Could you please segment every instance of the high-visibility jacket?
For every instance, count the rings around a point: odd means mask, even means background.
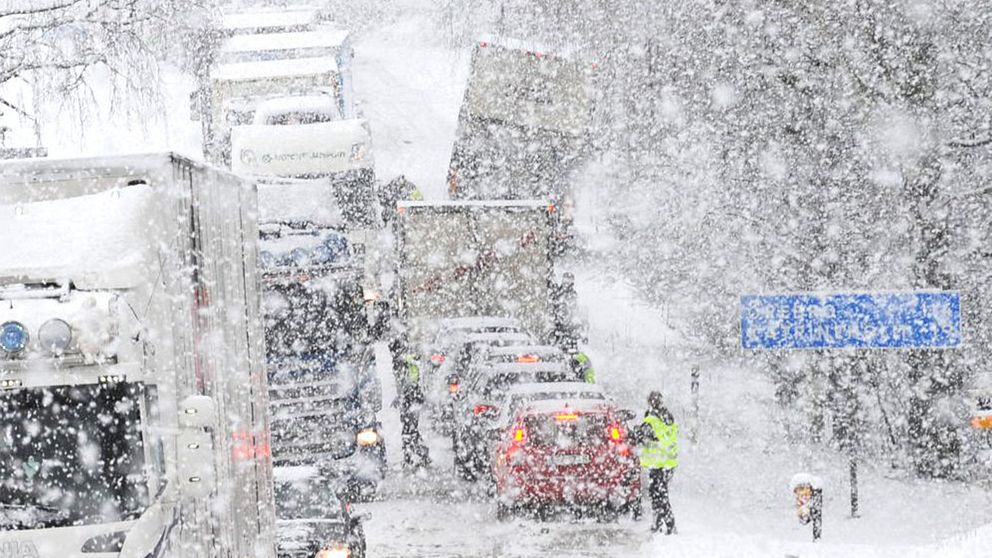
[[[406,365],[408,377],[407,378],[411,385],[415,385],[419,384],[420,376],[420,368],[415,356],[411,355],[407,355],[404,359]]]
[[[658,469],[658,468],[673,469],[678,466],[678,447],[677,443],[678,429],[677,424],[665,422],[657,416],[650,415],[645,417],[643,422],[651,427],[655,438],[644,443],[641,449],[640,463],[643,468]]]
[[[575,354],[572,358],[575,361],[577,370],[583,375],[583,380],[587,383],[594,384],[596,381],[595,372],[591,364],[589,357],[585,354],[580,352]]]

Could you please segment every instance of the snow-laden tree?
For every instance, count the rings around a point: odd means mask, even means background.
[[[85,113],[96,90],[104,91],[105,87],[94,87],[95,79],[109,84],[114,98],[124,110],[147,109],[159,100],[160,62],[164,60],[189,68],[196,65],[200,50],[197,40],[209,20],[207,10],[214,0],[0,0],[0,104],[31,120],[41,104],[53,103]],[[24,88],[25,84],[32,94],[25,99]]]
[[[603,158],[611,167],[612,219],[621,240],[619,263],[652,301],[678,309],[674,326],[728,358],[739,353],[737,300],[741,293],[936,289],[961,291],[966,315],[966,346],[952,351],[907,351],[895,354],[851,353],[756,354],[749,358],[777,379],[779,395],[809,439],[831,441],[850,451],[903,450],[923,475],[958,474],[968,455],[967,419],[957,407],[977,365],[989,358],[988,276],[990,195],[987,179],[992,143],[989,116],[992,14],[977,0],[950,3],[862,0],[785,3],[761,0],[733,3],[715,0],[661,3],[636,0],[619,5],[598,0],[550,0],[515,2],[505,1],[506,31],[578,48],[603,63],[600,78]]]

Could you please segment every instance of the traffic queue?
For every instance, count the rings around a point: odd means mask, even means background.
[[[670,413],[652,408],[645,420],[634,427],[635,413],[618,407],[596,381],[588,355],[537,342],[514,318],[477,316],[441,320],[425,355],[416,355],[417,374],[396,374],[399,381],[421,385],[422,407],[434,432],[450,438],[453,456],[452,471],[461,479],[482,484],[495,501],[496,517],[502,521],[525,514],[547,519],[561,511],[612,522],[624,514],[639,520],[643,510],[641,468],[668,470],[664,476],[651,473],[651,496],[658,513],[654,528],[674,532],[674,521],[667,500],[667,484],[677,463],[677,431]],[[423,444],[418,431],[415,437],[404,435],[403,444]],[[663,436],[656,436],[656,424],[662,423]],[[660,396],[649,403],[660,405]]]

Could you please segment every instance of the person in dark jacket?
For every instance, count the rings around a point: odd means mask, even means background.
[[[676,530],[674,517],[669,498],[669,483],[678,464],[678,446],[677,442],[678,428],[673,416],[664,403],[662,393],[653,390],[648,397],[648,408],[642,423],[634,433],[635,442],[640,446],[640,460],[642,468],[648,469],[649,483],[649,492],[655,517],[651,530],[660,531],[664,526],[666,534],[674,534]]]

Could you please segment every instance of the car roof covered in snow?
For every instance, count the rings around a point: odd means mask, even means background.
[[[225,40],[219,49],[223,53],[233,53],[322,48],[340,48],[347,40],[350,33],[346,30],[322,26],[312,31],[253,34],[234,35]]]
[[[468,317],[450,318],[444,319],[439,322],[439,329],[451,331],[452,330],[462,329],[469,330],[478,328],[497,327],[520,327],[520,322],[516,318],[496,316],[470,316]]]
[[[332,57],[312,57],[289,60],[272,60],[218,64],[211,73],[211,78],[215,80],[247,80],[286,77],[294,77],[330,73],[337,73],[337,61]]]
[[[510,387],[509,393],[513,395],[529,395],[549,393],[597,393],[605,395],[605,393],[599,385],[580,382],[555,382],[553,383],[524,383],[516,384]]]
[[[471,333],[465,336],[464,340],[466,344],[479,343],[479,344],[504,342],[523,341],[530,341],[531,337],[527,334],[522,332],[478,332],[476,333]]]
[[[563,372],[571,375],[571,370],[565,363],[557,362],[541,362],[527,363],[511,362],[509,363],[500,363],[488,364],[480,369],[480,373],[485,375],[511,374],[515,373],[528,374],[548,372]]]
[[[498,208],[514,208],[525,209],[546,208],[549,206],[549,202],[545,200],[476,200],[442,201],[424,200],[420,201],[408,200],[402,200],[396,203],[398,208],[432,208],[441,210],[445,209]]]
[[[506,345],[508,346],[493,347],[489,349],[487,356],[518,355],[525,355],[532,354],[540,356],[543,355],[564,355],[564,352],[558,347],[551,345]]]
[[[305,482],[319,478],[321,475],[320,469],[316,466],[308,465],[302,466],[278,466],[273,468],[273,480],[278,483]]]
[[[607,401],[598,399],[577,399],[571,400],[547,399],[531,402],[520,410],[518,414],[523,415],[530,415],[559,413],[565,411],[573,411],[581,413],[604,413],[614,408],[613,405]]]

